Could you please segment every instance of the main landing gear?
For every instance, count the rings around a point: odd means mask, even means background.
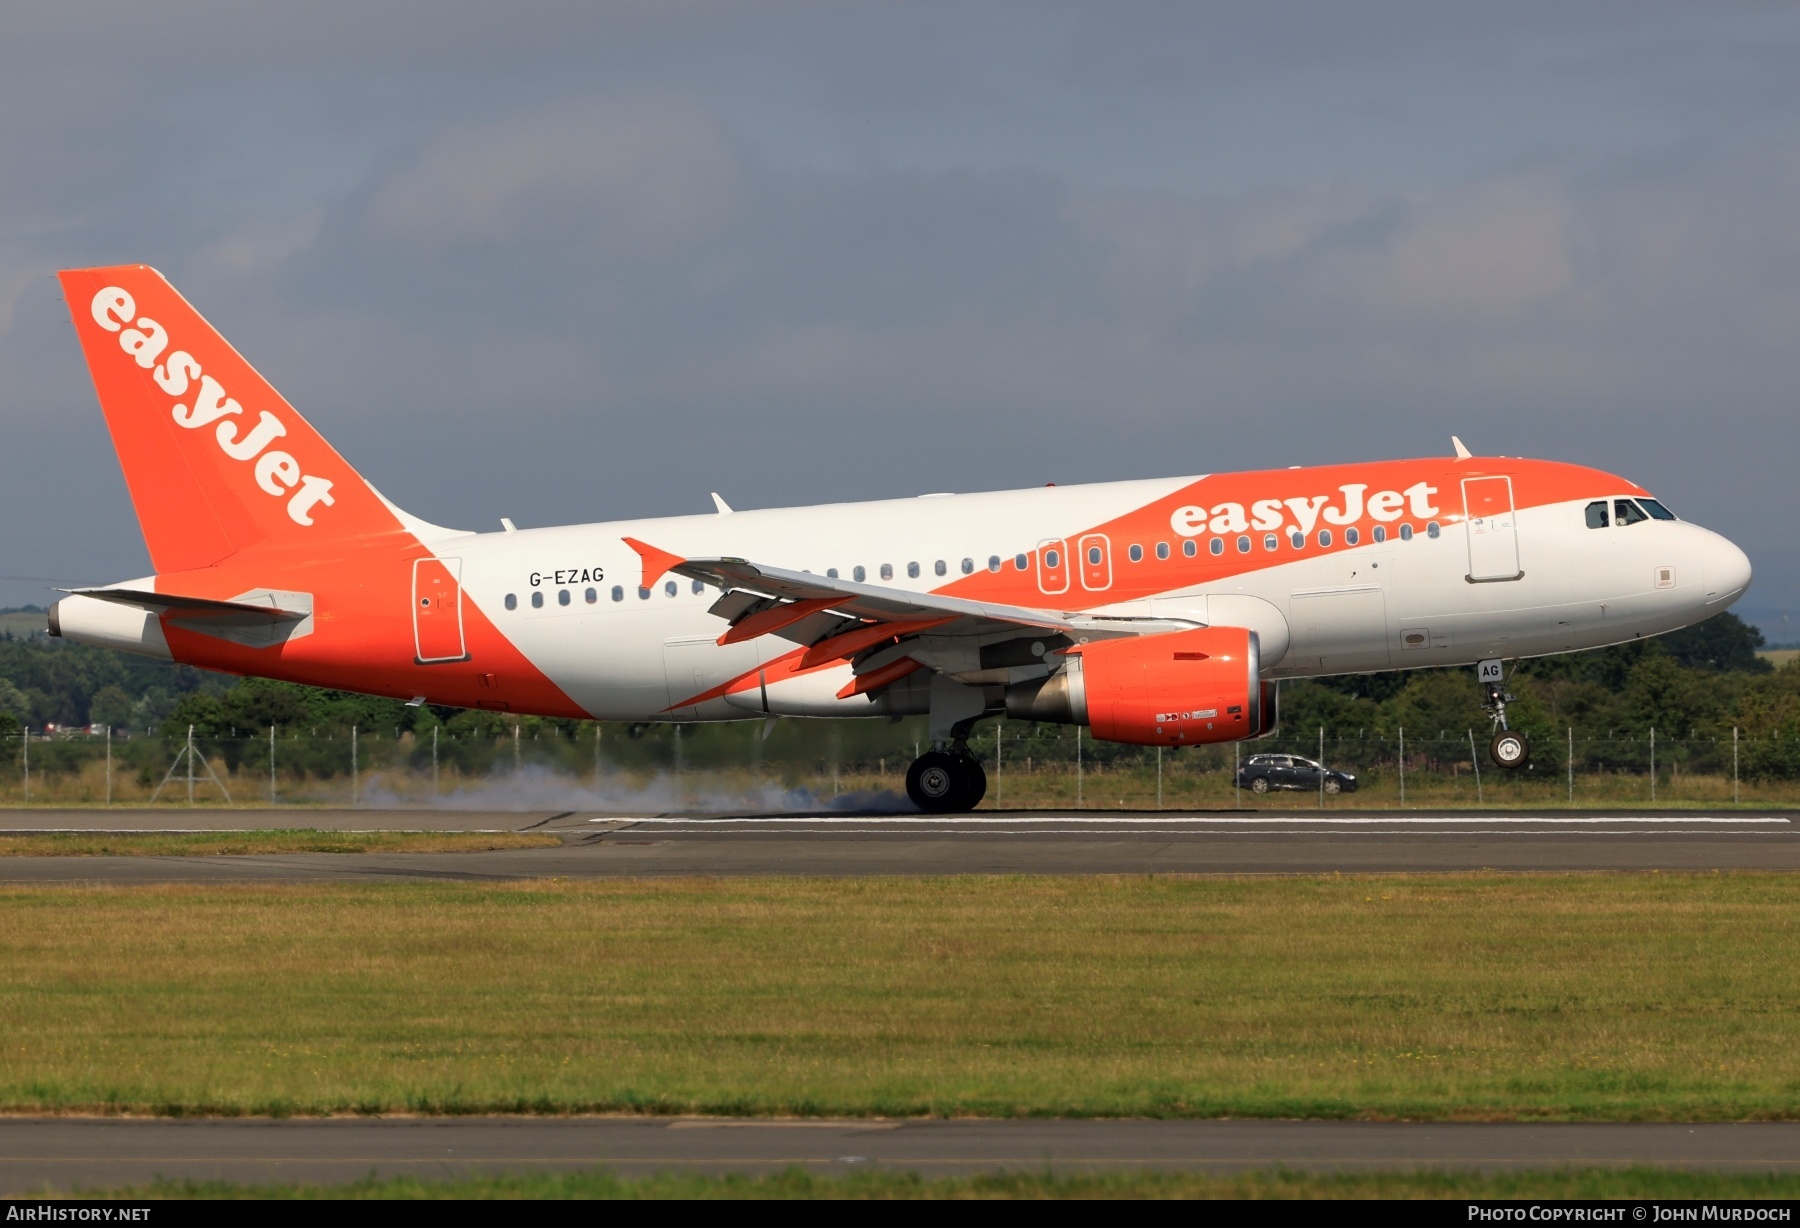
[[[1504,661],[1490,660],[1479,663],[1478,676],[1484,692],[1482,707],[1490,715],[1493,731],[1489,746],[1491,760],[1502,769],[1514,771],[1524,768],[1529,761],[1529,743],[1525,734],[1508,729],[1505,707],[1517,697],[1505,691]]]
[[[965,812],[974,809],[985,796],[987,780],[983,766],[964,749],[953,745],[951,749],[929,751],[917,758],[908,769],[906,783],[908,796],[921,810],[931,813]]]

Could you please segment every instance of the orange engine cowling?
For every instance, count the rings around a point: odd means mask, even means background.
[[[1132,744],[1177,746],[1231,741],[1260,736],[1274,715],[1265,711],[1265,688],[1260,678],[1260,655],[1257,634],[1241,627],[1205,627],[1186,631],[1089,643],[1068,651],[1080,655],[1080,680],[1088,723],[1097,738]]]

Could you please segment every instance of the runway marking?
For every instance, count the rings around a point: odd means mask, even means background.
[[[1358,826],[1489,824],[1591,825],[1629,823],[1638,824],[1793,825],[1793,820],[1785,817],[1645,816],[1567,816],[1307,817],[1229,817],[1189,816],[1164,818],[1080,816],[989,817],[951,816],[783,816],[765,817],[732,816],[715,818],[654,816],[628,820],[634,824],[681,825],[705,827],[733,824],[764,824],[962,826],[1040,825],[1054,823],[1098,823],[1118,826],[1183,825],[1294,826],[1303,825]],[[589,823],[621,821],[614,819],[588,819]]]

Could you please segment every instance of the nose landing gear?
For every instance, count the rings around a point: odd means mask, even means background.
[[[1529,759],[1529,743],[1525,734],[1508,729],[1506,711],[1507,704],[1515,700],[1517,696],[1506,692],[1504,662],[1498,659],[1479,662],[1478,677],[1484,691],[1483,708],[1491,718],[1493,733],[1490,743],[1490,758],[1498,767],[1511,771],[1525,767]]]

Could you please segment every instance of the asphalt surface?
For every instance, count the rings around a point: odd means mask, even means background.
[[[669,1170],[756,1173],[796,1166],[826,1174],[871,1168],[936,1176],[998,1171],[1193,1170],[1224,1172],[1281,1167],[1309,1171],[1503,1170],[1644,1164],[1695,1169],[1776,1172],[1800,1167],[1800,1124],[1448,1124],[1272,1121],[861,1121],[599,1118],[240,1120],[13,1119],[0,1120],[0,1191],[9,1196],[138,1185],[156,1178],[337,1184],[374,1174],[443,1177],[465,1174],[603,1168],[628,1177]]]
[[[310,854],[195,857],[0,857],[0,882],[184,882],[412,879],[483,880],[711,875],[918,875],[972,873],[1171,873],[1262,874],[1364,872],[1800,869],[1800,816],[1790,812],[1395,812],[1310,810],[1211,812],[983,812],[979,817],[866,814],[658,815],[628,816],[558,813],[195,809],[191,811],[19,810],[0,812],[6,830],[224,830],[295,826],[381,830],[532,830],[560,835],[560,847],[453,853]]]

